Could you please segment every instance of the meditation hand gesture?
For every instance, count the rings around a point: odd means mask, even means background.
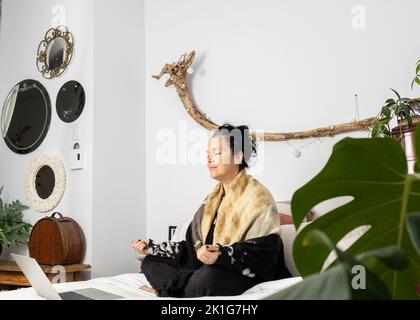
[[[204,263],[204,264],[211,265],[215,263],[219,255],[219,246],[217,245],[203,245],[197,252],[197,259]]]
[[[133,248],[141,254],[143,255],[147,255],[148,240],[133,240],[132,243],[131,242]]]

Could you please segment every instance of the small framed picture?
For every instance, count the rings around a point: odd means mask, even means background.
[[[176,226],[169,226],[168,235],[168,239],[170,242],[173,238],[176,228]]]

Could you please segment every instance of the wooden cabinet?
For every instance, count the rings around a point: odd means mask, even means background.
[[[24,287],[31,286],[27,279],[16,264],[15,262],[7,261],[0,261],[0,284],[6,285],[19,286]],[[66,282],[81,281],[81,271],[90,269],[92,266],[85,264],[75,264],[63,266],[65,270]],[[51,281],[57,276],[57,272],[52,266],[40,265],[41,268],[50,280]]]

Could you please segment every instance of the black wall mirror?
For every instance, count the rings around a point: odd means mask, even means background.
[[[37,173],[35,179],[35,186],[38,196],[42,199],[47,199],[52,193],[54,189],[55,185],[55,177],[53,169],[50,166],[46,165],[42,167],[41,167],[39,171]]]
[[[25,154],[34,151],[43,141],[49,129],[51,118],[51,102],[47,91],[41,83],[35,80],[28,79],[21,82],[14,86],[7,96],[3,106],[1,118],[1,128],[3,139],[11,150],[20,154]]]
[[[75,121],[81,114],[84,108],[85,100],[85,94],[84,90],[82,86],[79,82],[75,81],[68,81],[61,87],[58,93],[56,101],[56,107],[57,113],[60,119],[65,122],[69,123]]]

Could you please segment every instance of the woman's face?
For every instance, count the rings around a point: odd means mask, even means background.
[[[241,156],[235,156],[231,150],[225,138],[221,136],[211,137],[208,144],[207,159],[207,164],[211,177],[219,181],[225,181],[234,178],[239,170],[239,164],[241,161]]]

